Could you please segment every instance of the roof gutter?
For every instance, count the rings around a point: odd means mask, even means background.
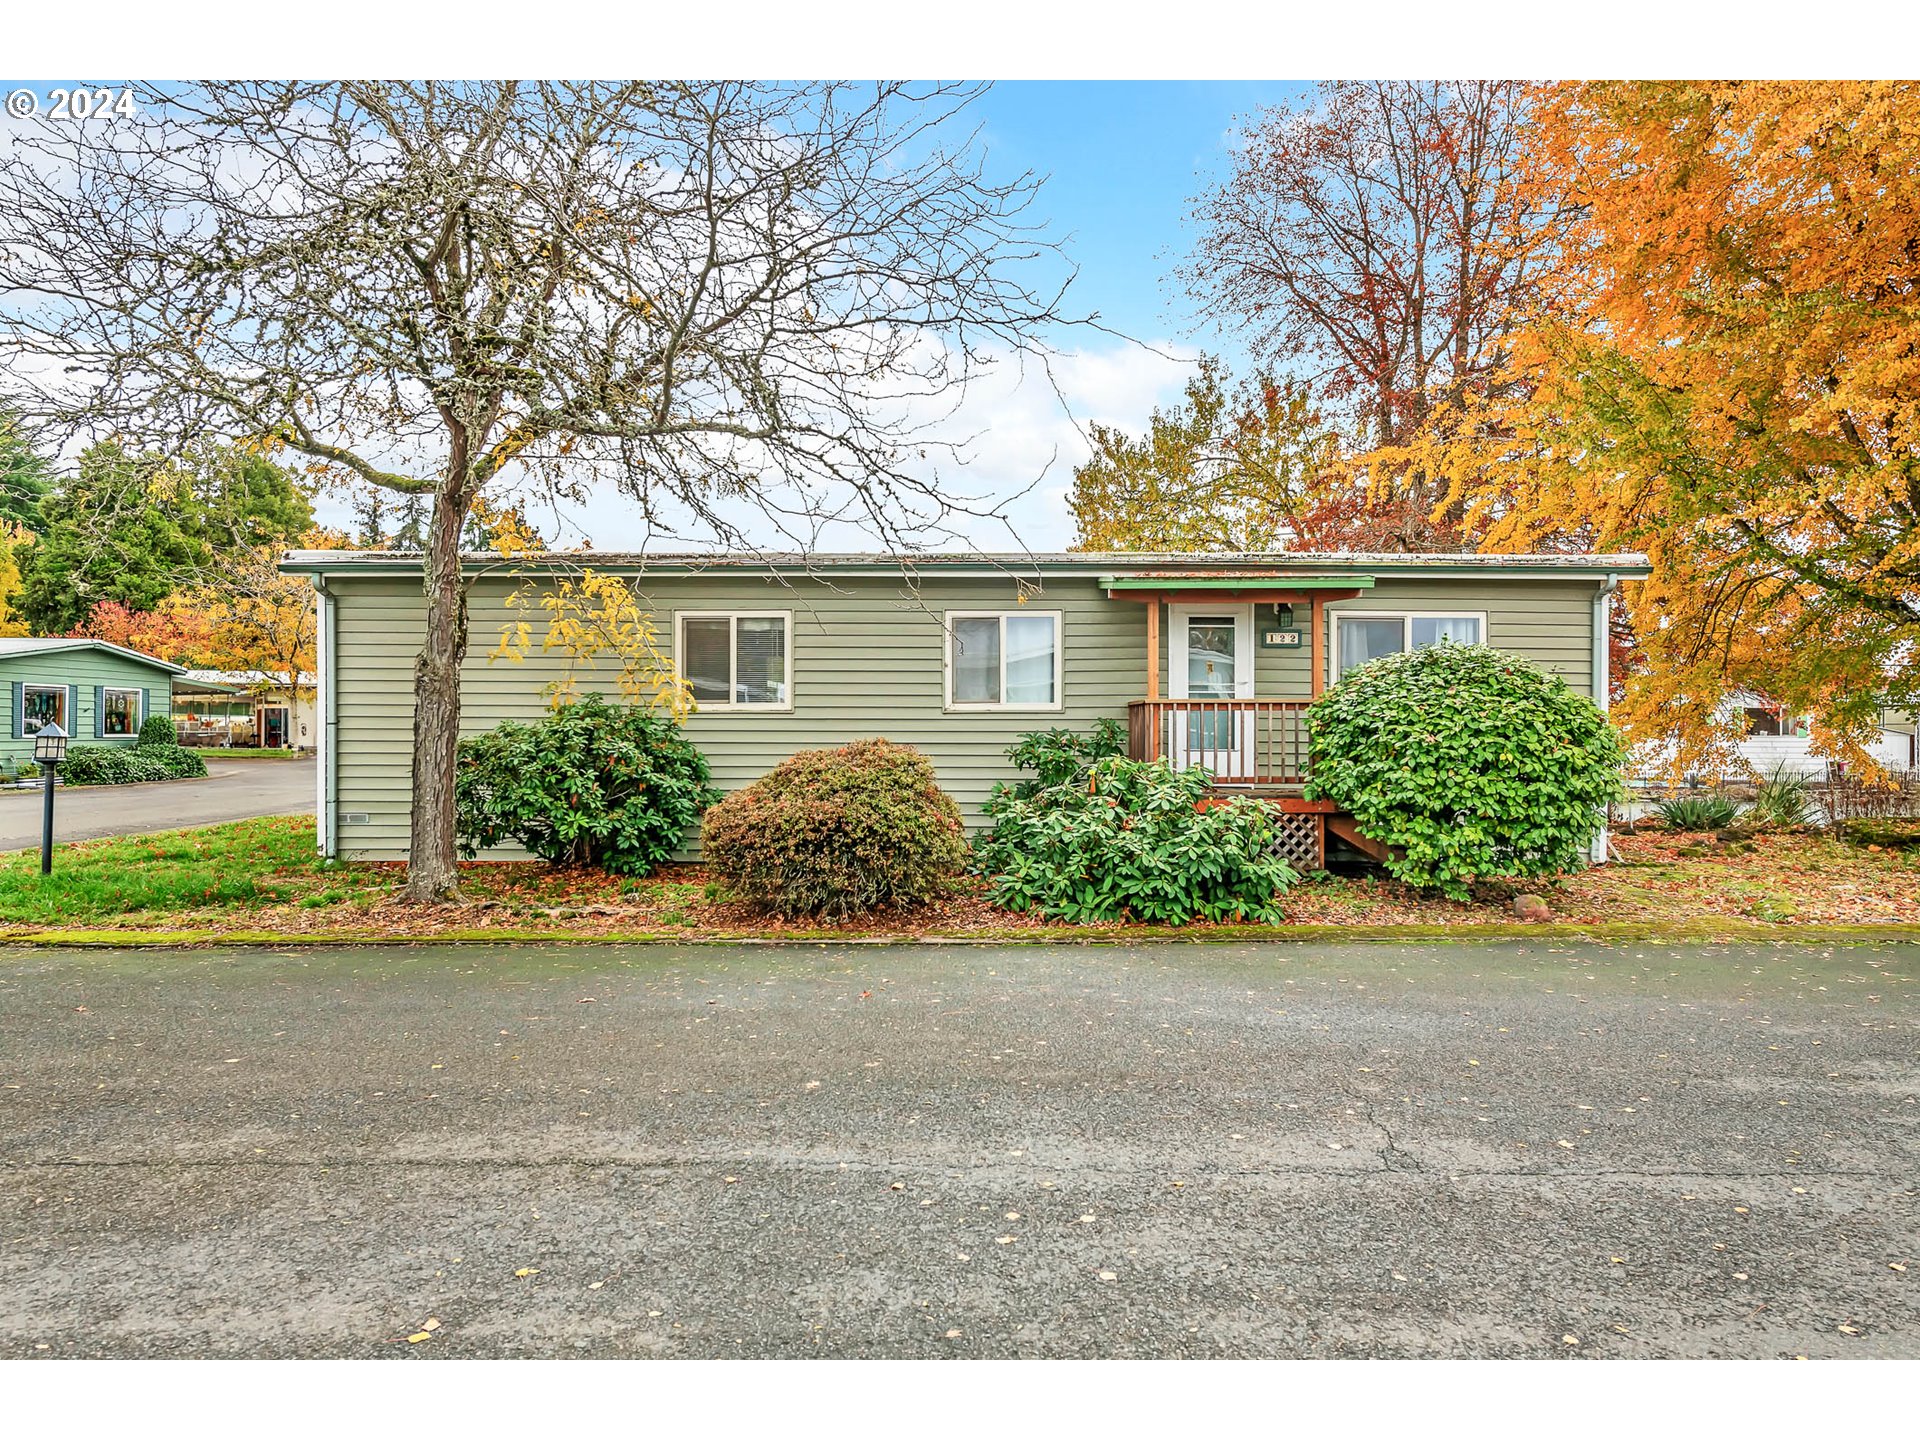
[[[1111,556],[1089,561],[1008,557],[1002,562],[968,559],[955,563],[882,558],[823,559],[815,562],[785,558],[759,561],[682,559],[653,560],[610,552],[462,557],[462,572],[471,577],[496,576],[509,580],[550,573],[577,574],[587,571],[633,576],[692,577],[711,575],[830,578],[864,576],[916,583],[937,579],[1006,579],[1039,576],[1092,579],[1115,588],[1167,589],[1178,577],[1181,588],[1223,588],[1365,588],[1382,576],[1397,579],[1478,578],[1559,581],[1635,579],[1648,572],[1639,566],[1502,563],[1444,564],[1418,559],[1402,564],[1381,556],[1355,560],[1350,568],[1334,561],[1295,562],[1265,577],[1214,573],[1198,567],[1187,576],[1169,577],[1166,558],[1144,558],[1139,571],[1117,572]],[[419,556],[345,551],[292,553],[280,562],[281,573],[341,577],[418,575],[423,565]],[[1222,565],[1246,565],[1245,558],[1222,556]]]

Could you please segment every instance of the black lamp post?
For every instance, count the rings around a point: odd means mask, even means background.
[[[54,825],[54,799],[56,771],[67,754],[69,736],[57,722],[49,721],[35,734],[34,757],[43,767],[45,780],[41,865],[42,875],[51,873]]]

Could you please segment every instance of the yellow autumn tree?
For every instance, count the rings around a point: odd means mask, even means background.
[[[477,496],[470,507],[469,521],[462,548],[473,550],[488,549],[504,555],[544,552],[547,548],[543,535],[527,518],[520,503],[491,504],[485,496]]]
[[[632,581],[589,569],[575,575],[558,576],[547,586],[524,585],[509,595],[506,603],[513,616],[501,629],[499,643],[488,658],[522,664],[535,650],[535,617],[542,620],[539,652],[558,656],[563,664],[559,676],[545,687],[550,706],[557,708],[580,698],[582,672],[597,672],[604,663],[611,669],[616,687],[629,705],[653,705],[682,720],[692,709],[691,693],[664,650],[650,609]]]
[[[1179,405],[1154,409],[1142,437],[1095,422],[1090,428],[1093,456],[1075,469],[1068,504],[1076,523],[1075,549],[1095,551],[1263,551],[1293,548],[1333,548],[1327,531],[1340,528],[1329,500],[1340,488],[1325,477],[1336,456],[1337,439],[1298,385],[1261,374],[1230,392],[1220,360],[1204,356]]]
[[[1745,687],[1816,716],[1815,744],[1828,754],[1870,764],[1861,748],[1880,706],[1920,702],[1920,87],[1911,82],[1583,83],[1546,87],[1534,106],[1523,182],[1554,212],[1552,277],[1513,330],[1507,383],[1445,411],[1391,458],[1443,472],[1485,548],[1645,549],[1656,573],[1625,591],[1645,670],[1630,682],[1620,715],[1636,737],[1679,735],[1685,757],[1727,741],[1713,714],[1728,692]]]
[[[0,637],[19,637],[31,634],[30,626],[18,615],[15,607],[21,586],[19,552],[32,543],[33,537],[25,527],[13,522],[0,521]]]

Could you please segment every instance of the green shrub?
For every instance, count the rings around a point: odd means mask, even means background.
[[[958,807],[939,787],[932,765],[917,749],[871,738],[841,748],[802,751],[707,812],[701,844],[707,865],[734,894],[758,908],[788,918],[816,916],[833,922],[878,908],[921,904],[937,896],[966,860],[965,830]]]
[[[108,785],[203,777],[207,773],[204,759],[177,745],[145,745],[137,742],[135,746],[81,745],[71,747],[60,771],[62,777],[69,785]]]
[[[1084,737],[1062,727],[1026,733],[1004,753],[1019,768],[1035,772],[1035,779],[1019,781],[1007,788],[1016,797],[1027,797],[1053,785],[1085,780],[1092,766],[1099,760],[1126,755],[1127,737],[1124,725],[1109,716],[1096,721],[1092,732]]]
[[[1738,808],[1727,797],[1716,794],[1682,796],[1657,803],[1655,809],[1663,822],[1673,830],[1690,833],[1697,833],[1722,830],[1732,825],[1738,817]]]
[[[1085,775],[1024,795],[1002,790],[987,805],[994,829],[976,845],[976,866],[989,878],[993,902],[1015,912],[1034,910],[1076,923],[1130,920],[1179,925],[1195,919],[1278,923],[1282,918],[1279,895],[1298,877],[1278,854],[1275,817],[1264,804],[1242,797],[1200,808],[1210,797],[1211,776],[1199,767],[1175,772],[1165,761],[1141,762],[1113,757],[1098,760]]]
[[[1624,752],[1615,731],[1595,703],[1521,657],[1480,646],[1445,644],[1380,658],[1350,672],[1306,711],[1310,740],[1308,797],[1329,799],[1352,815],[1361,832],[1391,849],[1386,866],[1398,879],[1465,900],[1475,879],[1548,875],[1580,864],[1606,805],[1621,795]]]
[[[1779,766],[1769,775],[1758,782],[1742,817],[1753,824],[1781,830],[1799,830],[1808,826],[1813,810],[1810,780],[1806,775],[1789,772],[1784,766]]]
[[[175,724],[169,714],[149,714],[143,721],[135,743],[138,748],[178,747],[178,738]]]
[[[642,708],[612,706],[595,696],[565,705],[533,725],[510,722],[460,743],[456,774],[456,830],[464,856],[511,841],[553,863],[599,867],[615,874],[648,874],[671,855],[688,829],[716,798],[706,761],[673,721]]]

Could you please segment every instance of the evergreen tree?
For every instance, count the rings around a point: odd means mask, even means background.
[[[422,551],[425,547],[428,514],[426,497],[418,492],[411,492],[402,497],[398,511],[398,522],[392,538],[395,548],[404,551]]]
[[[4,408],[0,408],[0,524],[39,533],[45,525],[42,503],[51,489],[52,467],[44,456],[36,450],[22,432],[16,419]]]
[[[354,513],[357,529],[354,541],[359,549],[383,549],[388,539],[385,530],[386,503],[383,490],[369,486],[354,503]]]
[[[311,525],[311,504],[291,473],[258,456],[223,451],[173,461],[157,455],[134,455],[107,441],[84,451],[73,474],[58,481],[41,508],[46,518],[42,534],[19,557],[21,583],[13,609],[34,634],[63,634],[84,623],[96,603],[113,600],[135,612],[153,612],[173,592],[192,586],[219,572],[237,548],[294,543]]]

